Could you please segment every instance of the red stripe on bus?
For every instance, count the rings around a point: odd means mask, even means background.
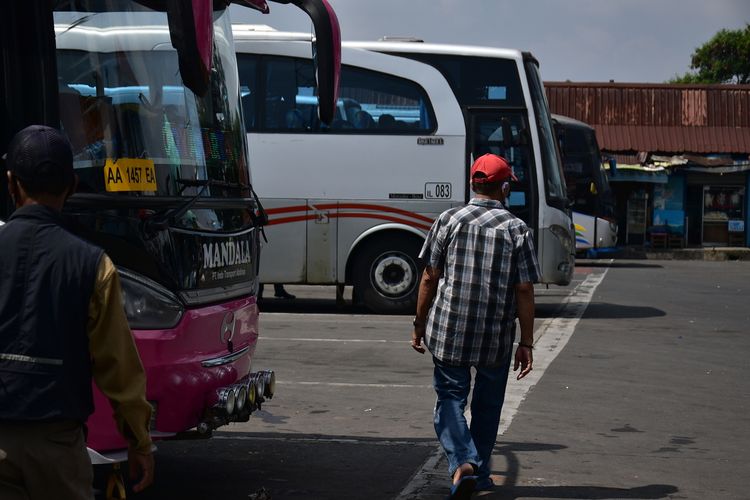
[[[403,224],[412,227],[428,231],[431,227],[429,226],[391,216],[381,214],[369,213],[356,213],[348,212],[346,213],[332,213],[328,215],[331,218],[358,218],[383,220]],[[304,216],[286,217],[269,220],[268,225],[277,225],[318,219],[316,215],[306,215]]]
[[[421,215],[416,213],[396,208],[383,205],[352,203],[339,203],[335,204],[329,204],[315,205],[316,208],[323,209],[360,209],[371,210],[394,213],[424,221],[432,224],[433,219]]]
[[[269,220],[268,225],[274,225],[290,223],[310,220],[314,220],[318,217],[315,215],[303,215],[305,216],[300,216],[280,218]]]
[[[272,215],[286,213],[312,210],[309,206],[305,205],[299,205],[297,206],[293,206],[274,208],[265,210],[268,215]]]
[[[345,213],[331,214],[328,217],[335,218],[365,218],[389,221],[394,222],[429,231],[430,226],[425,225],[402,219],[386,215],[371,213],[363,213],[343,212]]]

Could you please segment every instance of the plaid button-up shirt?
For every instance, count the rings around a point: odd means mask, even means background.
[[[500,362],[505,354],[511,350],[515,335],[516,300],[514,284],[526,282],[538,282],[540,275],[531,233],[525,223],[506,210],[499,201],[473,198],[466,206],[449,209],[441,214],[433,224],[419,255],[426,265],[442,271],[437,290],[426,324],[426,345],[434,357],[447,364],[456,365],[492,366]]]

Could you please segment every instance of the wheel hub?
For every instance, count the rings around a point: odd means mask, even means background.
[[[415,273],[411,264],[404,255],[398,254],[390,254],[382,256],[376,263],[373,272],[373,283],[378,291],[383,294],[389,296],[400,296],[406,294],[414,285]]]

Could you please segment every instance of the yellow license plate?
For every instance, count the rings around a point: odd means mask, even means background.
[[[157,185],[154,164],[153,160],[147,159],[121,158],[115,161],[107,158],[104,168],[105,189],[109,192],[140,191],[149,191],[153,192],[157,190]]]

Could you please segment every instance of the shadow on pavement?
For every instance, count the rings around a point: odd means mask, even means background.
[[[647,306],[629,306],[614,304],[597,302],[593,302],[588,305],[582,318],[589,319],[627,319],[646,318],[661,317],[666,316],[666,312],[658,308]]]
[[[583,315],[583,319],[629,319],[661,317],[666,316],[666,312],[658,308],[647,306],[630,306],[607,303],[595,302],[588,305]],[[538,319],[543,319],[559,317],[566,318],[575,316],[572,312],[566,314],[561,304],[537,303],[535,306],[535,317]]]
[[[621,488],[586,486],[550,486],[546,487],[524,486],[501,487],[491,492],[479,496],[479,498],[508,500],[522,498],[567,499],[579,499],[583,500],[592,499],[658,499],[665,498],[677,492],[678,488],[672,485],[664,485],[655,484],[630,488]]]
[[[593,500],[604,499],[657,499],[664,498],[679,491],[676,486],[670,485],[653,484],[628,488],[621,488],[601,486],[577,486],[573,485],[559,486],[521,486],[517,485],[520,469],[520,462],[517,452],[554,451],[565,450],[567,446],[556,444],[532,443],[506,443],[496,447],[494,455],[505,457],[507,472],[499,474],[505,477],[504,485],[495,487],[493,491],[478,493],[477,498],[512,500],[520,498],[569,499]]]
[[[541,303],[537,302],[535,305],[535,319],[544,319],[556,317],[558,316],[563,307],[561,304],[547,303]]]
[[[163,441],[157,443],[155,482],[147,490],[131,497],[140,500],[234,500],[335,499],[393,499],[412,475],[435,449],[434,440],[399,440],[294,434],[219,432],[214,438],[188,441]],[[108,470],[97,468],[96,486],[101,490]],[[123,464],[123,470],[127,472],[127,464]]]
[[[620,268],[624,269],[649,268],[662,268],[665,266],[658,264],[649,264],[638,261],[617,261],[611,262],[601,260],[603,261],[576,261],[576,266],[579,267],[602,268],[608,268],[615,269]]]

